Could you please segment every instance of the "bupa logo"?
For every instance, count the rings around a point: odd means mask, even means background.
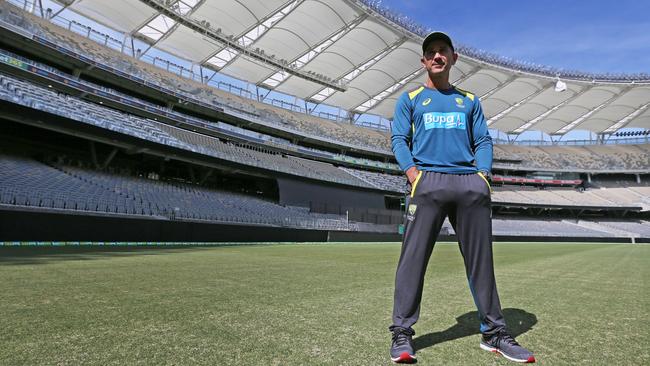
[[[429,98],[425,99],[422,103],[422,106],[426,106],[427,105],[431,102],[431,98]]]
[[[466,116],[464,113],[454,112],[445,113],[437,112],[430,112],[422,115],[425,127],[425,130],[441,128],[444,129],[466,129]]]

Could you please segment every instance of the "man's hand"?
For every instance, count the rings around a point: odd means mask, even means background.
[[[418,168],[414,166],[410,168],[405,172],[409,181],[409,183],[413,184],[417,177],[419,173],[419,170],[417,169]]]

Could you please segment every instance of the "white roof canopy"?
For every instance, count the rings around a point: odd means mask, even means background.
[[[95,0],[76,0],[69,9],[119,31],[146,39],[156,47],[193,63],[208,66],[225,74],[268,88],[318,103],[326,103],[352,112],[376,114],[391,119],[396,99],[401,93],[417,88],[425,79],[420,62],[421,52],[421,38],[385,19],[353,0]],[[612,132],[623,127],[650,128],[650,84],[607,83],[566,80],[566,91],[555,91],[555,78],[508,69],[461,55],[451,74],[454,84],[480,97],[490,127],[511,133],[519,133],[531,129],[561,135],[575,129],[584,129],[596,132]]]

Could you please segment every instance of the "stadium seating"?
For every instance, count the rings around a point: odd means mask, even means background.
[[[214,129],[221,132],[226,131],[241,137],[247,137],[254,142],[272,145],[278,145],[286,149],[308,151],[314,152],[320,156],[326,156],[337,160],[354,163],[360,165],[378,167],[395,170],[399,169],[397,164],[384,162],[356,157],[352,158],[345,155],[333,153],[317,149],[297,145],[286,139],[273,136],[249,130],[221,122],[212,122],[172,110],[149,102],[88,81],[76,78],[59,70],[15,54],[6,50],[0,49],[0,55],[5,55],[45,70],[93,89],[104,96],[108,93],[136,103],[135,105],[142,105],[149,111],[158,110],[159,114],[176,119],[182,122],[188,123],[203,128]]]
[[[165,124],[124,113],[76,98],[68,95],[58,94],[54,91],[25,82],[12,77],[0,75],[0,98],[19,104],[45,111],[78,121],[146,140],[218,158],[304,177],[362,187],[373,187],[365,182],[328,163],[317,162],[263,150],[255,147],[225,142],[213,137],[170,126]]]
[[[45,164],[23,156],[4,153],[0,156],[0,204],[6,205],[68,210],[125,215],[136,215],[178,220],[206,220],[212,222],[279,226],[312,229],[378,232],[395,232],[395,225],[380,225],[347,221],[342,215],[310,213],[307,208],[287,207],[255,197],[185,183],[169,182],[91,170],[63,164]],[[644,221],[625,221],[619,220],[585,221],[502,218],[493,218],[493,235],[591,237],[650,236],[650,225]],[[511,201],[550,202],[545,194],[541,198],[531,195],[529,191],[503,191],[512,195]],[[447,219],[443,226],[443,232],[455,233]],[[540,193],[558,193],[538,191]]]
[[[575,146],[528,146],[495,144],[495,159],[506,159],[514,156],[521,163],[505,163],[497,162],[495,166],[505,168],[550,169],[577,171],[635,170],[633,171],[647,170],[650,159],[650,153],[644,145],[597,145]]]
[[[602,221],[597,221],[601,226],[613,228],[617,230],[626,232],[632,235],[637,236],[650,237],[650,222],[646,221]]]
[[[106,173],[64,165],[48,165],[23,156],[4,154],[0,155],[0,204],[18,206],[24,206],[128,215],[141,215],[169,219],[186,219],[245,224],[268,225],[316,229],[359,231],[358,223],[348,223],[345,217],[339,215],[310,213],[308,209],[283,206],[254,197],[182,183],[172,183],[136,177]],[[385,225],[373,230],[382,231],[388,229]],[[373,224],[366,224],[363,228],[369,228]],[[393,224],[391,232],[396,230]]]
[[[551,236],[562,237],[614,237],[615,235],[604,230],[599,230],[587,228],[567,220],[563,221],[562,220],[518,219],[493,218],[493,235],[507,235],[520,236],[524,235],[533,236],[542,236],[547,237]]]
[[[571,188],[549,188],[542,190],[532,186],[524,186],[504,185],[502,186],[493,186],[492,202],[500,203],[547,204],[560,205],[618,207],[625,206],[645,207],[650,204],[650,192],[645,192],[646,187],[597,189],[590,189],[582,192]],[[406,188],[405,176],[373,172],[349,168],[339,168],[379,189],[395,192],[404,192]],[[639,189],[645,193],[638,192]]]
[[[397,175],[374,172],[350,168],[346,168],[342,167],[341,169],[358,178],[364,181],[368,184],[376,188],[388,191],[397,192],[404,192],[407,183],[406,178],[402,175]]]
[[[258,167],[315,179],[363,187],[370,187],[395,192],[404,192],[405,182],[403,176],[346,168],[338,168],[331,164],[280,154],[249,146],[225,142],[213,137],[189,131],[124,113],[66,95],[62,95],[50,90],[7,76],[0,76],[0,98],[67,117],[75,120],[162,144],[181,148],[186,150]],[[600,190],[589,190],[584,192],[557,189],[541,190],[519,187],[515,189],[504,187],[495,187],[493,202],[552,204],[563,205],[567,203],[576,205],[601,206],[650,205],[643,197],[648,197],[648,192],[637,192],[645,187],[629,188],[621,188],[621,193],[610,188],[606,193]],[[618,150],[641,151],[636,145],[620,146]],[[533,151],[532,147],[515,147],[518,154],[523,155],[522,150]],[[583,149],[575,147],[574,155]]]
[[[294,112],[223,91],[190,78],[186,78],[96,43],[82,36],[26,12],[3,1],[0,5],[0,19],[46,39],[85,57],[89,57],[95,61],[160,86],[165,89],[183,94],[190,100],[196,100],[206,104],[218,106],[230,111],[244,113],[248,118],[259,122],[263,121],[284,128],[288,128],[309,137],[315,137],[357,147],[362,146],[372,150],[382,150],[388,152],[388,134],[346,123],[341,123],[307,114]]]

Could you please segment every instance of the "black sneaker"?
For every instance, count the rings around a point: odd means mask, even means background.
[[[412,337],[415,333],[412,329],[396,328],[393,331],[390,353],[392,361],[396,363],[415,363],[416,361],[415,352],[412,343]]]
[[[534,363],[535,361],[534,355],[528,350],[519,345],[514,338],[505,331],[500,331],[500,332],[490,336],[484,335],[480,344],[481,349],[503,355],[507,359],[515,362],[524,363]]]

